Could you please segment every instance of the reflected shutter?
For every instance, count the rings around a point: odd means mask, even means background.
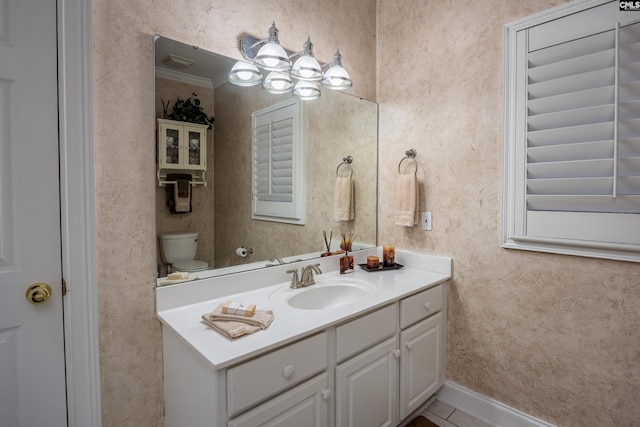
[[[252,184],[253,188],[252,218],[257,219],[300,224],[304,224],[304,167],[303,144],[303,118],[301,101],[292,99],[253,113],[253,142],[252,146],[253,174]]]
[[[265,200],[285,202],[291,202],[293,198],[293,118],[288,118],[258,127],[255,131],[256,146],[255,163],[255,195],[258,200]]]

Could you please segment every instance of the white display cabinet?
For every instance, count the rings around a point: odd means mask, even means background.
[[[204,173],[207,168],[206,158],[207,154],[207,125],[183,122],[165,119],[157,119],[158,123],[158,178],[160,186],[167,184],[166,177],[168,173],[188,173],[193,176],[192,184],[205,184]]]

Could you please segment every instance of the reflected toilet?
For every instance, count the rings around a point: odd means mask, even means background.
[[[203,271],[208,269],[208,263],[200,260],[195,260],[197,249],[197,244],[199,236],[197,232],[171,232],[169,233],[162,233],[159,235],[161,254],[163,262],[168,265],[169,272],[177,271],[184,272],[194,272]]]

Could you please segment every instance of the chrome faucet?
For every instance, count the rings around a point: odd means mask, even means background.
[[[285,263],[282,258],[278,257],[279,256],[274,256],[268,260],[271,262],[273,262],[275,261],[280,265],[286,264]]]
[[[289,274],[292,274],[292,278],[290,288],[295,289],[310,286],[315,284],[313,273],[321,274],[322,273],[319,267],[319,264],[310,264],[302,268],[301,276],[299,278],[297,269],[289,270],[285,271]]]

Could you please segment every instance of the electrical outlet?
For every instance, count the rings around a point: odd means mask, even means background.
[[[432,216],[431,212],[422,212],[422,230],[429,231],[433,230],[432,229]]]

